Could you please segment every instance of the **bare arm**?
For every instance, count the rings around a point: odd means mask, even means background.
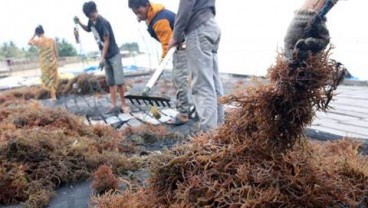
[[[84,23],[79,22],[79,24],[81,27],[82,29],[83,27],[83,30],[87,31],[85,32],[90,32],[90,31],[87,25],[82,24]]]
[[[162,53],[161,58],[163,58],[165,57],[167,53],[169,48],[168,47],[170,39],[172,35],[172,29],[171,29],[169,21],[166,19],[162,19],[164,20],[159,20],[153,27],[154,30],[158,39],[161,44],[162,48]]]
[[[30,40],[28,42],[29,45],[35,45],[35,40],[33,39],[37,36],[36,35],[35,33]]]
[[[105,35],[103,38],[104,40],[104,44],[103,49],[101,54],[101,58],[104,59],[105,59],[107,54],[110,43],[109,40],[109,35]]]
[[[340,0],[330,0],[334,3],[332,4],[335,4]]]
[[[77,16],[75,17],[74,18],[74,22],[82,27],[84,31],[85,30],[87,32],[91,32],[90,28],[88,27],[89,26],[82,23],[81,22]]]

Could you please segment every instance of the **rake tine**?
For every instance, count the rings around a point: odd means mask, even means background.
[[[111,124],[112,127],[116,129],[120,129],[123,125],[129,121],[130,120],[125,121],[121,120],[119,116],[117,115],[115,115],[119,121],[118,124]]]
[[[98,113],[104,122],[105,124],[109,124],[108,123],[104,115],[98,110],[97,109]]]
[[[126,121],[120,121],[119,124],[114,127],[115,129],[119,129],[125,124],[129,125],[127,124],[129,121],[130,120]]]
[[[160,107],[160,103],[156,100],[155,101],[156,105],[159,107]]]
[[[90,126],[91,125],[92,125],[90,118],[91,117],[87,114],[86,113],[86,118]]]
[[[63,99],[64,99],[64,104],[66,109],[69,110],[68,104],[67,103],[67,99],[65,95]]]
[[[89,108],[91,107],[87,100],[83,95],[82,98],[83,100]]]
[[[141,101],[140,103],[139,99],[136,99],[137,103],[140,105],[141,105]]]
[[[148,100],[152,107],[153,105],[154,107],[154,103],[150,100]]]
[[[147,105],[148,105],[145,99],[143,99],[144,104]]]
[[[134,103],[133,99],[129,99],[132,104],[135,105],[135,101]]]
[[[79,111],[80,107],[78,104],[77,97],[75,96],[74,95],[73,100],[75,105],[78,109]]]

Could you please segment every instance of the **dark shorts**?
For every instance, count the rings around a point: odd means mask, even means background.
[[[118,53],[118,54],[106,60],[105,71],[106,81],[108,85],[108,86],[123,85],[124,85],[124,73],[122,63],[122,57],[120,53]]]

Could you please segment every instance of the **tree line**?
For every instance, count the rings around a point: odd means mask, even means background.
[[[26,48],[22,47],[22,48],[18,47],[13,41],[8,41],[10,42],[5,42],[0,45],[0,59],[13,58],[31,58],[38,57],[38,51],[37,47],[33,46],[30,46]],[[64,39],[63,39],[56,38],[56,40],[59,57],[67,57],[76,56],[78,55],[77,51],[73,45]]]
[[[10,42],[5,42],[0,45],[0,59],[15,58],[34,58],[38,57],[38,49],[34,46],[29,46],[25,48],[23,47],[21,48],[16,45],[13,41],[8,41]],[[78,53],[75,47],[70,43],[67,40],[63,39],[56,38],[57,46],[59,57],[69,57],[76,56],[79,54]],[[120,49],[123,50],[129,51],[130,53],[135,52],[139,53],[140,51],[138,43],[134,42],[130,42],[132,43],[125,43],[121,45]]]

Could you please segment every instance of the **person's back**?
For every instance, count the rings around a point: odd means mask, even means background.
[[[39,57],[41,72],[41,79],[44,86],[50,90],[51,96],[52,99],[56,99],[56,92],[58,84],[58,66],[57,61],[58,55],[56,46],[56,42],[52,39],[44,35],[43,27],[40,25],[35,29],[35,33],[28,43],[35,46],[39,49]]]
[[[39,38],[36,45],[39,49],[39,54],[40,58],[43,57],[47,58],[50,62],[50,60],[56,61],[57,59],[56,55],[54,52],[56,49],[55,40],[51,39],[51,38],[44,36],[43,36]]]
[[[165,9],[164,5],[158,4],[150,3],[151,6],[147,16],[147,30],[151,36],[152,37],[161,43],[162,47],[162,53],[161,57],[164,58],[166,55],[168,51],[168,44],[173,31],[175,20],[175,15],[172,11]]]
[[[168,43],[169,39],[168,40],[166,36],[162,36],[165,32],[167,35],[171,35],[173,31],[175,20],[175,13],[169,10],[165,9],[165,7],[164,6],[160,4],[150,3],[150,9],[148,10],[146,23],[148,27],[147,30],[151,36],[152,37],[161,43]]]
[[[184,34],[180,34],[176,32],[174,33],[175,38],[174,39],[178,41],[182,41],[184,39],[184,35],[186,35],[192,31],[197,28],[205,22],[214,17],[216,13],[215,0],[194,0],[190,1],[180,1],[180,6],[179,4],[180,9],[177,14],[177,19],[184,19],[187,21],[181,21],[176,23],[175,26],[177,29],[176,31],[184,32]]]
[[[174,26],[175,20],[175,15],[172,11],[168,10],[161,4],[152,3],[148,0],[129,0],[128,5],[136,15],[139,22],[141,21],[145,21],[147,25],[147,30],[151,37],[155,39],[161,43],[162,49],[162,53],[161,58],[164,58],[168,51],[168,44],[172,34]]]

